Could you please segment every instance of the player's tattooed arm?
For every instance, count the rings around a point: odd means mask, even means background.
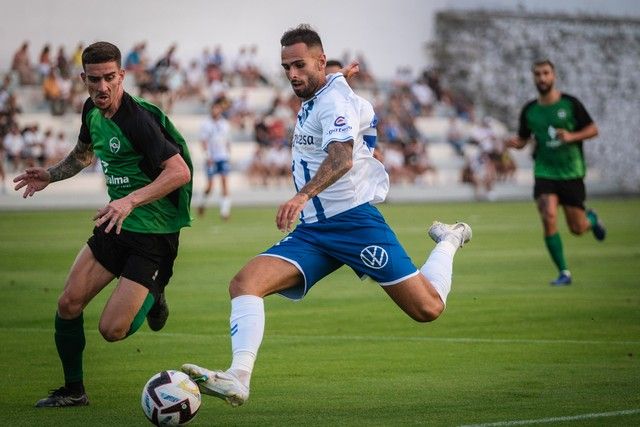
[[[75,175],[85,168],[90,165],[93,159],[93,152],[91,144],[86,144],[79,140],[71,152],[62,160],[57,164],[46,170],[50,175],[50,182],[54,182],[66,179]]]
[[[334,142],[329,144],[327,148],[328,155],[318,169],[315,176],[298,192],[305,195],[310,199],[314,197],[322,191],[334,183],[346,173],[350,170],[353,165],[353,140],[345,142]]]

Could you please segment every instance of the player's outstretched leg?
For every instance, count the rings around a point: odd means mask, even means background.
[[[471,228],[468,224],[461,222],[457,222],[453,224],[446,224],[435,220],[428,231],[428,234],[434,242],[438,243],[444,240],[453,244],[455,248],[461,247],[472,239],[472,232]]]
[[[55,390],[51,390],[48,397],[39,400],[35,405],[37,408],[52,407],[86,406],[90,404],[86,392],[74,393],[69,389],[64,386]]]
[[[164,291],[159,296],[158,301],[156,301],[147,314],[147,321],[150,329],[154,331],[158,331],[162,329],[165,325],[169,315],[169,309],[166,301]]]
[[[221,371],[212,371],[193,364],[184,364],[180,369],[199,385],[200,391],[204,394],[212,395],[224,400],[234,407],[242,405],[249,398],[249,388],[244,385],[233,373]]]

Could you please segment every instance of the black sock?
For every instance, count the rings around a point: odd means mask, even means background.
[[[73,382],[69,382],[65,383],[65,387],[70,391],[72,395],[76,396],[84,394],[85,390],[84,388],[83,381],[75,381]]]

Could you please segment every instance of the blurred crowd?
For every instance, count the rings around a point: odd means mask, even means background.
[[[224,115],[237,135],[247,135],[256,143],[253,157],[242,166],[251,184],[257,186],[290,184],[290,142],[300,101],[286,86],[282,73],[272,77],[264,68],[256,45],[240,47],[235,56],[228,58],[222,46],[205,47],[199,57],[190,59],[185,66],[177,56],[178,44],[169,45],[159,58],[152,59],[147,52],[147,42],[141,41],[123,52],[123,67],[127,70],[131,86],[128,90],[153,102],[170,114],[178,101],[189,100],[205,107],[217,102],[224,106]],[[516,165],[502,142],[503,137],[490,118],[476,116],[472,101],[450,90],[437,70],[428,69],[415,73],[408,67],[399,67],[391,81],[378,81],[362,53],[354,55],[359,64],[359,73],[349,81],[354,90],[373,103],[378,119],[378,139],[375,154],[385,166],[393,184],[432,185],[440,182],[438,167],[429,156],[430,146],[437,141],[429,140],[416,124],[420,118],[439,118],[447,122],[447,130],[444,138],[451,147],[452,155],[461,158],[460,181],[472,185],[478,199],[490,199],[496,181],[513,179]],[[72,146],[63,133],[50,128],[43,129],[36,123],[20,124],[21,104],[20,87],[40,87],[41,105],[55,116],[80,113],[86,94],[80,77],[83,43],[78,43],[69,54],[62,45],[54,51],[49,43],[42,47],[36,61],[32,60],[29,41],[25,41],[17,49],[13,57],[10,70],[0,70],[0,154],[4,161],[0,161],[0,178],[4,181],[5,169],[14,172],[25,166],[55,164]],[[273,88],[274,96],[269,106],[263,109],[252,107],[248,101],[250,90],[260,87]],[[336,63],[348,63],[352,59],[346,51]]]

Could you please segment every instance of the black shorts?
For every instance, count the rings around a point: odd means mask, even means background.
[[[561,180],[554,180],[542,178],[535,178],[534,193],[534,199],[538,199],[539,196],[543,194],[555,194],[558,196],[560,204],[564,205],[577,207],[585,209],[584,203],[586,199],[586,192],[583,179]]]
[[[87,243],[97,261],[109,271],[118,277],[122,276],[144,286],[157,298],[169,281],[173,273],[173,267],[174,261],[177,256],[179,240],[179,232],[164,234],[147,234],[121,230],[121,234],[116,234],[114,229],[109,233],[104,232],[106,224],[99,228],[94,228],[92,236],[88,239]]]

